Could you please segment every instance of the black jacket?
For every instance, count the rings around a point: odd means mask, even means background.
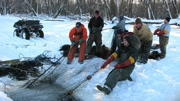
[[[89,24],[88,23],[88,28],[92,29],[92,27],[101,28],[99,27],[103,28],[104,27],[104,23],[103,19],[99,16],[98,18],[94,17],[91,18]]]

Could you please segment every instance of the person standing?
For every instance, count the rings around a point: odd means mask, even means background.
[[[95,10],[95,14],[94,17],[91,18],[88,24],[89,33],[89,37],[87,41],[86,56],[87,59],[88,57],[88,55],[92,47],[93,42],[95,42],[96,46],[96,55],[100,56],[101,54],[102,37],[102,36],[101,32],[103,27],[104,27],[104,21],[102,17],[100,16],[100,12],[97,10]]]
[[[69,34],[69,38],[71,42],[71,44],[67,59],[68,59],[67,64],[71,64],[73,60],[75,53],[79,45],[80,45],[79,57],[79,61],[77,61],[81,64],[83,64],[85,55],[86,43],[87,35],[87,31],[83,24],[82,24],[79,22],[77,22],[75,27],[70,30]]]
[[[137,46],[134,46],[135,43],[140,44],[135,41],[139,40],[138,41],[140,40],[136,37],[130,36],[132,35],[128,35],[124,37],[123,38],[123,43],[122,43],[120,48],[116,49],[118,50],[112,54],[101,67],[101,69],[107,68],[106,67],[107,65],[113,61],[113,60],[118,59],[118,63],[114,66],[114,68],[108,75],[104,84],[104,86],[98,85],[96,86],[98,90],[102,91],[103,93],[108,94],[111,92],[118,82],[118,81],[122,81],[127,79],[131,81],[132,81],[132,78],[130,76],[133,71],[135,67],[135,63],[138,56],[138,48],[135,47]],[[136,38],[135,40],[133,39]]]
[[[111,53],[115,52],[116,50],[117,45],[116,42],[116,37],[118,33],[119,35],[118,30],[121,30],[123,33],[125,30],[125,21],[124,16],[119,16],[119,21],[116,25],[111,28],[114,29],[114,33],[111,44]]]
[[[137,62],[141,63],[146,64],[148,60],[148,58],[150,51],[152,45],[153,35],[149,27],[144,22],[143,24],[140,18],[136,18],[135,23],[135,25],[133,27],[133,32],[139,39],[141,43],[141,44],[138,54],[138,58]]]
[[[161,60],[163,58],[165,58],[166,54],[166,48],[169,41],[170,30],[171,30],[169,22],[170,21],[170,17],[166,17],[164,20],[164,24],[162,24],[160,28],[158,28],[154,31],[154,35],[155,35],[159,36],[159,40],[160,50],[161,51],[160,56]]]

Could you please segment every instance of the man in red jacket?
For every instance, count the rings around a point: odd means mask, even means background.
[[[69,38],[71,42],[71,44],[70,51],[69,51],[67,59],[68,59],[67,64],[71,64],[73,60],[75,53],[79,45],[80,45],[79,57],[79,61],[77,61],[81,64],[83,64],[85,56],[86,47],[87,31],[83,24],[82,24],[79,22],[77,22],[75,27],[71,29],[71,30],[69,34]]]

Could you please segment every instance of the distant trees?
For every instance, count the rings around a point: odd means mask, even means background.
[[[99,9],[101,11],[101,15],[106,19],[110,19],[114,16],[125,15],[131,17],[144,17],[148,19],[156,19],[163,18],[166,16],[170,16],[171,18],[175,18],[179,15],[180,11],[180,1],[178,0],[0,0],[0,13],[1,15],[12,14],[28,14],[34,16],[36,16],[40,14],[44,14],[50,16],[54,18],[58,17],[60,15],[77,15],[81,16],[82,14],[86,14],[93,15],[95,9]]]

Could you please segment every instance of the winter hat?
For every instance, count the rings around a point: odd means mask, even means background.
[[[77,29],[78,27],[79,29],[82,24],[79,22],[77,22],[76,25]]]
[[[128,35],[128,36],[123,37],[127,40],[127,41],[130,45],[131,43],[131,36]]]
[[[120,29],[118,29],[117,32],[117,34],[122,34],[124,32]]]
[[[164,18],[169,22],[171,18],[169,17]]]
[[[142,24],[142,22],[140,18],[136,18],[135,23],[138,24]]]
[[[124,16],[119,16],[119,19],[122,20],[124,19]]]
[[[99,10],[95,10],[95,14],[99,14],[100,13]]]

